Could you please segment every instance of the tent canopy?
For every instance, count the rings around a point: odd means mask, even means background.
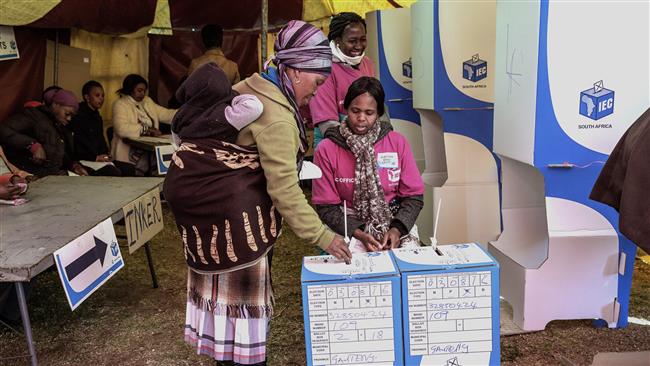
[[[153,0],[46,0],[31,1],[23,0],[0,0],[0,25],[14,26],[21,59],[0,62],[0,88],[15,91],[9,96],[0,100],[0,122],[20,107],[26,100],[40,99],[44,81],[45,45],[47,38],[54,39],[54,33],[59,41],[73,46],[92,50],[91,77],[105,84],[107,99],[101,114],[107,119],[111,119],[110,106],[115,96],[113,92],[123,76],[130,73],[139,73],[149,78],[150,86],[149,95],[165,106],[185,73],[190,60],[203,52],[200,37],[196,30],[207,24],[221,24],[225,31],[224,50],[227,56],[239,64],[242,78],[258,70],[259,44],[263,0],[237,0],[236,5],[230,0]],[[271,31],[278,29],[292,19],[301,19],[311,22],[327,32],[330,16],[345,11],[352,11],[364,16],[366,12],[381,9],[410,6],[416,0],[268,0],[268,25]],[[147,35],[147,31],[171,35]],[[58,35],[70,33],[70,39]],[[55,33],[54,29],[67,31]]]

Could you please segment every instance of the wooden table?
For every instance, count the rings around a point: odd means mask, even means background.
[[[37,365],[37,361],[23,284],[54,264],[53,253],[109,217],[115,223],[123,218],[122,207],[152,190],[160,190],[163,182],[162,178],[85,177],[49,176],[30,184],[26,197],[31,201],[21,206],[0,206],[0,282],[13,282],[16,288],[23,325],[28,345],[32,365]],[[150,250],[148,242],[145,248],[154,288],[158,286]]]

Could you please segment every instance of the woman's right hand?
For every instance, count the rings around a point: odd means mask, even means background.
[[[106,154],[101,154],[96,156],[96,162],[109,162],[112,160],[110,155]]]
[[[344,240],[342,236],[336,235],[335,237],[329,245],[325,250],[330,254],[334,256],[340,260],[344,260],[346,264],[350,264],[351,262],[352,255],[349,249],[348,245]]]
[[[148,133],[149,136],[158,137],[162,135],[162,133],[159,129],[155,128],[151,127],[153,128],[149,128]]]
[[[7,200],[15,199],[19,197],[21,189],[20,186],[11,184],[0,184],[0,199]]]
[[[370,234],[363,231],[359,229],[355,229],[354,234],[353,232],[353,237],[360,241],[365,247],[368,252],[376,252],[382,250],[382,245]]]
[[[41,145],[39,144],[35,149],[32,154],[32,158],[35,163],[38,164],[42,164],[47,158],[45,151]]]

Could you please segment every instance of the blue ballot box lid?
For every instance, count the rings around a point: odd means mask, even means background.
[[[471,267],[485,266],[489,267],[491,266],[498,267],[498,264],[490,254],[477,243],[466,243],[462,244],[444,245],[438,246],[436,250],[431,247],[407,248],[399,248],[391,251],[394,256],[395,260],[400,272],[407,272],[411,271],[461,269]]]
[[[359,253],[353,255],[351,264],[348,265],[332,256],[308,256],[303,258],[303,263],[301,277],[301,282],[327,281],[340,280],[353,278],[358,279],[394,276],[398,276],[398,272],[394,260],[388,251],[383,252],[365,253]]]

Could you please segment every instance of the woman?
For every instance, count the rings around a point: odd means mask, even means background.
[[[74,134],[74,151],[76,159],[94,162],[107,163],[113,162],[114,163],[106,165],[91,173],[94,175],[117,176],[128,175],[134,175],[134,171],[131,164],[119,162],[114,162],[111,156],[103,132],[103,120],[99,111],[104,103],[104,90],[101,84],[95,80],[90,80],[83,85],[82,90],[83,101],[79,103],[78,111],[71,121],[70,126]]]
[[[46,97],[46,104],[36,107],[27,108],[0,124],[0,142],[5,149],[6,157],[19,168],[32,173],[38,177],[50,175],[65,175],[69,170],[79,175],[88,175],[87,170],[74,159],[73,137],[68,125],[78,108],[78,101],[71,91],[61,89],[50,92]]]
[[[7,200],[17,202],[19,195],[24,194],[27,190],[28,185],[27,180],[28,177],[33,178],[30,174],[17,168],[7,160],[1,147],[0,148],[0,200]]]
[[[123,139],[133,139],[143,136],[160,136],[159,123],[171,123],[176,111],[165,108],[157,104],[150,98],[146,94],[148,87],[148,83],[142,76],[135,74],[129,74],[123,81],[122,88],[116,92],[121,97],[113,103],[113,122],[114,134],[111,145],[111,155],[117,161],[130,164],[134,167],[136,176],[148,175],[155,165],[154,156],[146,151],[131,147]]]
[[[185,334],[185,341],[197,347],[198,353],[206,354],[218,360],[232,360],[237,364],[266,365],[266,343],[273,307],[269,255],[284,218],[298,236],[324,249],[338,258],[349,262],[351,256],[343,238],[328,230],[308,203],[298,184],[297,166],[302,161],[307,145],[305,130],[299,107],[306,105],[330,72],[331,53],[324,35],[316,28],[302,21],[292,21],[277,34],[272,61],[278,68],[268,68],[264,74],[255,74],[233,87],[237,93],[255,95],[263,104],[263,112],[255,121],[239,131],[235,144],[219,141],[213,135],[207,138],[183,137],[183,124],[174,123],[174,127],[181,137],[182,143],[172,160],[165,182],[164,193],[171,207],[182,235],[185,254],[188,264],[188,295]]]
[[[371,60],[365,56],[366,42],[366,28],[364,19],[356,13],[344,12],[333,17],[330,23],[328,38],[333,55],[332,73],[309,104],[312,120],[315,127],[314,132],[314,148],[318,145],[328,128],[339,125],[345,112],[343,105],[343,100],[350,84],[361,76],[375,76],[374,66]]]
[[[408,143],[404,136],[392,130],[390,124],[378,121],[378,117],[383,114],[385,94],[379,80],[369,77],[363,77],[351,84],[344,100],[344,106],[347,112],[347,118],[339,127],[329,129],[314,156],[314,162],[323,170],[323,176],[313,182],[312,199],[323,222],[339,234],[345,233],[343,206],[345,200],[348,209],[347,230],[358,242],[352,246],[354,252],[375,251],[394,248],[406,243],[418,245],[418,241],[409,234],[423,205],[424,186]]]

